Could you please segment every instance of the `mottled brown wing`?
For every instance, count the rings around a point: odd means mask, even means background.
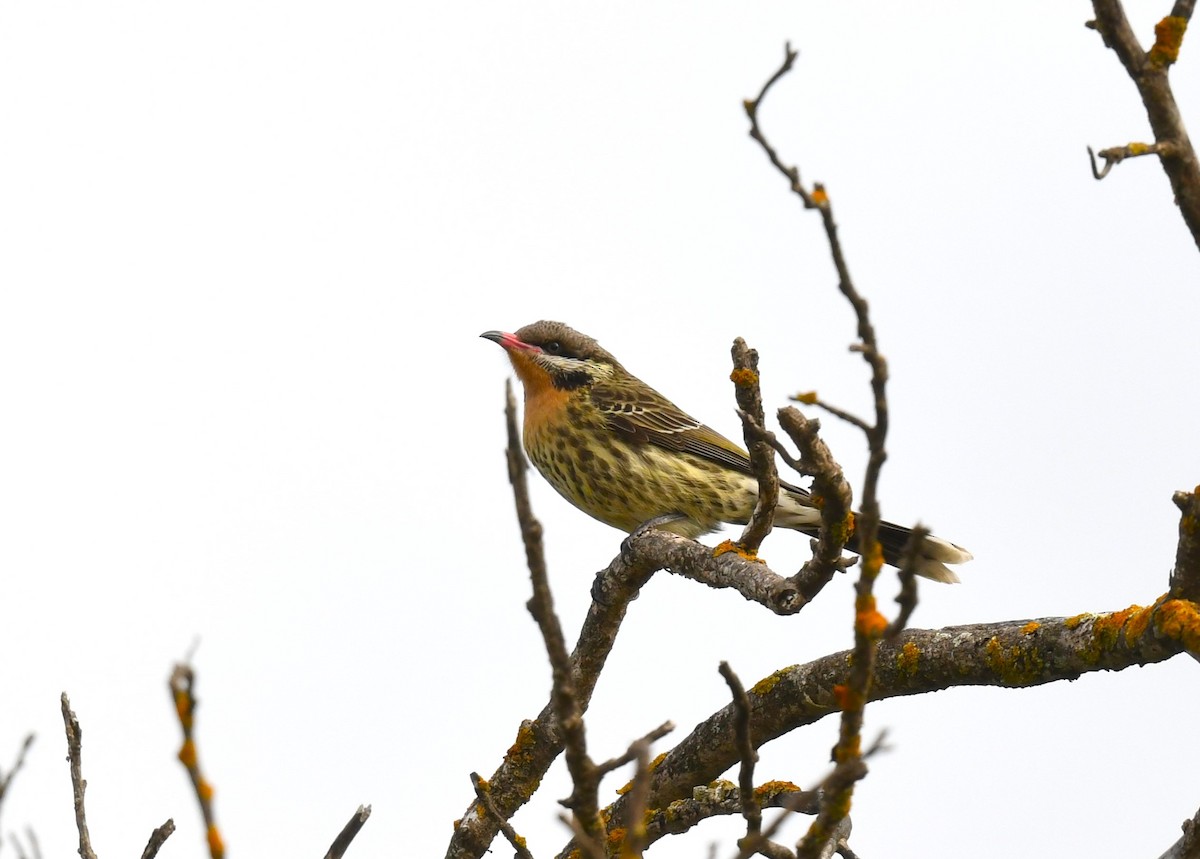
[[[607,418],[611,429],[632,441],[652,444],[668,450],[686,452],[744,474],[752,474],[749,458],[739,446],[684,412],[656,391],[637,381],[620,385],[598,384],[591,388],[592,401]]]
[[[746,475],[754,475],[749,457],[741,447],[684,412],[656,391],[638,380],[627,380],[622,385],[599,383],[590,388],[592,401],[607,418],[609,425],[614,431],[635,442],[651,444],[668,450],[686,452]],[[809,497],[808,490],[782,481],[780,486],[802,497]]]

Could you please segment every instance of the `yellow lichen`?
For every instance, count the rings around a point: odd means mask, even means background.
[[[807,405],[815,405],[819,399],[816,391],[809,391],[795,394],[790,398],[794,401]]]
[[[902,647],[896,658],[896,667],[899,672],[910,677],[915,676],[918,669],[920,654],[920,649],[912,642],[906,642]]]
[[[759,681],[749,690],[751,694],[758,695],[766,695],[780,682],[787,676],[789,669],[785,668],[777,671]]]
[[[1021,627],[1020,632],[1024,635],[1030,635],[1038,629],[1040,628],[1040,624],[1035,621],[1031,621]]]
[[[1094,616],[1089,613],[1083,613],[1081,614],[1066,618],[1064,621],[1064,627],[1069,630],[1072,630],[1076,628],[1085,621],[1090,619]]]
[[[989,641],[985,649],[985,660],[989,668],[1008,686],[1023,686],[1030,685],[1041,677],[1044,670],[1045,664],[1038,648],[1016,645],[1006,648],[995,635]]]

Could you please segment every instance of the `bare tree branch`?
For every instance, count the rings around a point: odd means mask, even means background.
[[[2,808],[4,798],[13,778],[23,766],[28,752],[35,738],[35,734],[31,733],[25,737],[14,763],[7,773],[0,772],[0,808]]]
[[[154,859],[162,846],[169,837],[175,830],[175,825],[173,819],[168,819],[164,824],[153,831],[143,852],[141,859]]]
[[[1182,825],[1183,835],[1165,852],[1158,859],[1200,859],[1200,809],[1192,818],[1184,821]]]
[[[1177,59],[1194,6],[1194,0],[1177,0],[1168,16],[1159,21],[1155,28],[1155,43],[1148,52],[1143,50],[1127,19],[1120,0],[1092,0],[1096,19],[1088,24],[1100,32],[1106,46],[1113,50],[1139,91],[1155,140],[1153,145],[1136,144],[1104,150],[1099,154],[1106,159],[1105,169],[1098,172],[1092,159],[1093,174],[1099,179],[1124,158],[1147,154],[1156,154],[1169,180],[1176,202],[1196,244],[1200,248],[1200,165],[1181,116],[1168,77],[1169,68]]]
[[[73,793],[75,816],[79,839],[78,853],[82,859],[96,859],[96,855],[91,845],[86,818],[84,799],[87,783],[82,777],[81,768],[81,728],[75,714],[71,709],[68,695],[63,691],[60,701],[68,745],[68,757]]]
[[[1175,565],[1170,578],[1170,597],[1178,599],[1185,599],[1200,603],[1200,486],[1191,492],[1176,492],[1172,499],[1182,513],[1179,528],[1179,538]]]
[[[735,714],[735,729],[740,757],[738,785],[742,803],[742,813],[747,825],[746,842],[756,842],[762,831],[762,819],[761,810],[754,799],[754,771],[758,758],[750,732],[750,701],[742,683],[727,661],[721,661],[719,671],[729,687]]]
[[[913,528],[903,554],[902,561],[899,569],[900,591],[895,600],[900,605],[900,611],[887,628],[885,636],[893,639],[905,628],[918,602],[918,589],[916,572],[922,541],[930,534],[929,530],[918,524]]]
[[[324,859],[341,859],[354,839],[370,817],[371,805],[360,805],[332,843]]]

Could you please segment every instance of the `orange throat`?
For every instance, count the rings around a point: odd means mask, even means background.
[[[552,421],[561,414],[570,395],[570,392],[555,387],[549,373],[521,351],[509,351],[508,355],[525,393],[524,425],[526,435],[535,430],[548,421]]]

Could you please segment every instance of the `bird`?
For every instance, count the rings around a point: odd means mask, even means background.
[[[757,501],[758,485],[748,454],[741,447],[681,410],[663,395],[627,371],[617,359],[592,338],[560,322],[542,320],[509,333],[490,329],[479,336],[503,347],[524,390],[523,444],[527,455],[544,478],[571,504],[598,520],[629,534],[651,520],[669,520],[655,526],[692,539],[714,531],[723,523],[747,524]],[[821,514],[809,491],[781,480],[774,525],[816,535]],[[957,545],[931,535],[924,538],[915,569],[919,575],[941,582],[958,582],[958,577],[947,565],[970,561],[973,555]],[[889,522],[880,522],[879,537],[885,561],[899,567],[911,530]],[[847,547],[858,550],[853,536]]]

